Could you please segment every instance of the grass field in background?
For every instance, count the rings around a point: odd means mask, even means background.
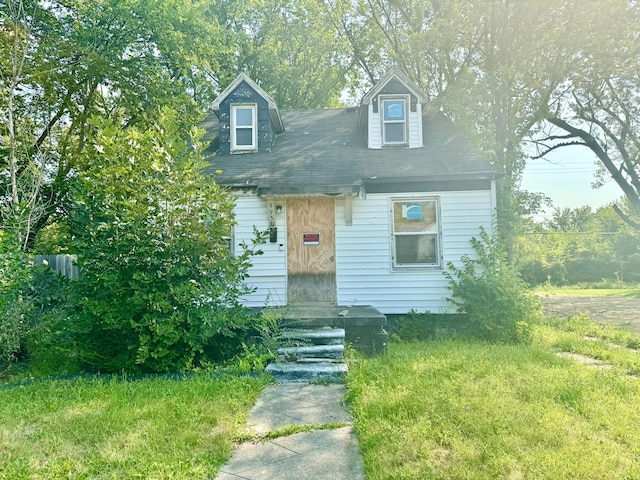
[[[38,381],[25,386],[0,390],[0,480],[35,479],[209,479],[232,453],[234,437],[244,429],[248,413],[267,380],[226,376],[217,378],[202,374],[183,379],[151,378],[136,381],[89,379]]]
[[[545,330],[531,346],[498,346],[469,341],[440,341],[390,345],[389,355],[356,362],[351,366],[348,380],[350,405],[363,454],[368,479],[516,480],[521,479],[628,479],[640,477],[640,380],[626,375],[625,369],[600,370],[556,357],[551,344],[556,340]]]
[[[535,292],[541,296],[548,295],[580,296],[599,297],[625,297],[640,298],[640,287],[634,286],[630,286],[622,288],[613,287],[599,288],[583,288],[574,286],[564,287],[546,287],[535,288]]]

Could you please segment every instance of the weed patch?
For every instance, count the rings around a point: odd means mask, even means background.
[[[640,447],[640,434],[636,426],[640,420],[637,403],[640,399],[640,382],[617,372],[592,369],[574,362],[557,358],[552,350],[538,338],[533,345],[499,345],[457,340],[391,345],[388,356],[369,359],[352,366],[347,380],[349,389],[348,399],[364,458],[368,479],[474,479],[525,478],[548,479],[639,478],[640,462],[636,453]]]
[[[248,412],[267,380],[227,376],[216,378],[202,374],[178,380],[152,378],[136,381],[106,380],[39,381],[31,385],[0,391],[0,449],[4,459],[0,464],[0,478],[161,478],[184,479],[210,478],[231,454],[234,436],[244,428]]]

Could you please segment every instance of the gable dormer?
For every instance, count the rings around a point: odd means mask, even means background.
[[[403,73],[394,66],[380,80],[363,98],[360,111],[359,126],[366,129],[368,148],[377,149],[398,147],[411,148],[423,148],[422,113],[422,106],[427,100],[427,96]]]
[[[245,73],[241,73],[218,97],[213,103],[212,108],[219,119],[219,154],[238,154],[255,152],[269,151],[277,134],[282,133],[284,128],[280,114],[275,101],[258,85],[249,77]]]

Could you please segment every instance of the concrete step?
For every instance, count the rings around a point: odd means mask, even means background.
[[[344,345],[340,344],[341,345],[318,345],[294,347],[285,347],[277,350],[277,354],[280,356],[284,356],[287,361],[294,361],[298,359],[309,358],[321,358],[340,359],[344,358]]]
[[[342,378],[348,373],[348,368],[346,364],[341,363],[320,362],[322,363],[271,363],[265,368],[279,383],[296,383],[320,381],[340,382]]]
[[[281,338],[286,341],[294,341],[299,340],[308,344],[337,345],[344,343],[345,335],[345,329],[325,327],[326,328],[310,329],[293,329],[285,331],[281,334]]]
[[[342,363],[345,359],[340,359],[321,357],[307,357],[303,358],[299,358],[292,363],[321,363],[325,362],[332,363]],[[290,361],[283,355],[278,355],[278,361],[283,363]]]

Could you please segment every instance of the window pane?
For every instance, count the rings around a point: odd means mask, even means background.
[[[404,108],[404,100],[383,100],[384,110],[384,121],[404,121],[405,117]]]
[[[235,108],[235,121],[237,126],[253,126],[253,109],[249,108]]]
[[[253,128],[236,128],[236,146],[253,146]]]
[[[405,143],[405,123],[392,123],[384,125],[385,131],[385,137],[384,139],[385,143]]]
[[[396,257],[396,265],[429,264],[433,265],[437,264],[437,250],[436,235],[426,234],[428,235],[399,235],[395,237]]]
[[[438,232],[436,201],[432,200],[430,201],[405,201],[393,203],[393,212],[394,232]]]

